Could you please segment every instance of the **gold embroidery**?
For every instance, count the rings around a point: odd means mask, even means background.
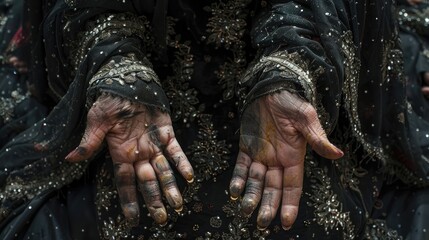
[[[108,81],[109,78],[111,81],[115,81],[122,85],[126,84],[131,84],[139,79],[148,82],[153,81],[160,85],[161,84],[156,73],[152,70],[151,65],[146,59],[141,60],[143,61],[138,60],[135,54],[128,54],[128,56],[122,57],[120,61],[116,62],[112,60],[103,66],[93,77],[89,82],[90,86],[98,84],[101,81]]]
[[[197,97],[198,91],[189,87],[189,81],[192,77],[194,64],[193,58],[195,57],[191,54],[190,42],[187,41],[181,44],[180,39],[176,38],[176,34],[174,30],[175,20],[172,18],[168,18],[168,45],[176,50],[175,53],[175,59],[173,63],[174,76],[168,76],[166,81],[164,82],[166,93],[169,99],[172,110],[171,117],[174,122],[180,120],[184,123],[193,122],[198,113],[203,109],[203,105],[198,107],[199,101]]]
[[[6,214],[10,213],[7,209],[3,207],[4,203],[8,201],[17,201],[21,200],[25,201],[29,200],[42,193],[50,189],[58,189],[81,177],[88,162],[78,163],[70,163],[62,161],[58,162],[58,159],[50,159],[44,158],[39,161],[24,167],[23,172],[18,173],[21,176],[15,176],[13,170],[6,179],[5,188],[0,191],[0,201],[2,208],[0,217],[5,217]],[[50,169],[50,172],[45,174],[41,174],[40,169]],[[9,169],[3,169],[6,173]]]
[[[356,48],[353,42],[352,37],[352,33],[349,31],[342,36],[341,47],[345,59],[344,63],[345,69],[345,74],[344,85],[343,90],[345,98],[345,108],[347,109],[348,117],[351,123],[352,131],[354,135],[364,148],[370,155],[375,155],[379,159],[387,163],[387,158],[382,148],[373,145],[366,141],[364,134],[362,131],[360,120],[358,112],[358,90],[360,65],[360,61],[356,55]]]
[[[86,26],[86,31],[79,34],[78,41],[71,44],[72,51],[70,52],[71,62],[75,72],[76,71],[90,49],[98,43],[103,40],[113,36],[117,36],[124,38],[134,35],[144,40],[147,32],[148,21],[143,17],[138,17],[131,14],[122,13],[124,14],[120,14],[102,15],[97,19],[88,23]],[[64,28],[64,32],[68,31],[68,24],[66,24]]]
[[[200,128],[198,132],[198,136],[194,143],[188,148],[192,149],[191,154],[189,154],[192,166],[195,168],[195,175],[198,180],[207,180],[211,179],[221,173],[229,167],[228,161],[228,157],[230,152],[226,145],[226,140],[217,140],[217,130],[215,130],[212,122],[211,121],[211,115],[200,115],[199,120],[199,124]]]
[[[331,179],[327,174],[326,169],[319,168],[317,163],[307,155],[306,164],[305,168],[306,176],[310,178],[311,186],[311,193],[307,193],[311,202],[308,202],[308,205],[314,207],[315,222],[324,227],[326,233],[329,234],[331,229],[342,228],[344,232],[344,239],[355,239],[355,227],[350,218],[350,212],[343,212],[343,204],[339,201],[337,196],[331,187]]]
[[[245,48],[246,48],[246,43],[244,40],[244,33],[246,32],[248,12],[247,5],[252,1],[246,0],[242,0],[234,1],[230,0],[225,2],[212,3],[210,6],[205,8],[212,15],[208,21],[207,26],[207,30],[208,36],[206,40],[208,44],[212,44],[217,48],[223,48],[231,52],[231,56],[215,73],[219,79],[219,83],[224,90],[223,97],[224,101],[230,99],[234,96],[236,84],[238,81],[238,77],[241,76],[247,64]]]

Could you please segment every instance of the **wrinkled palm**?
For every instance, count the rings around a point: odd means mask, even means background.
[[[230,185],[231,198],[236,199],[244,192],[241,204],[242,212],[246,215],[250,215],[261,202],[257,219],[258,228],[265,229],[269,225],[276,215],[281,202],[281,220],[284,228],[289,229],[296,219],[302,190],[304,174],[304,160],[307,143],[320,155],[329,159],[337,159],[343,156],[343,152],[329,142],[317,116],[315,109],[307,102],[297,96],[286,91],[259,98],[247,107],[243,114],[240,132],[240,150]]]
[[[172,126],[170,116],[166,113],[159,110],[106,94],[102,94],[93,105],[87,114],[87,126],[83,137],[79,146],[65,158],[69,161],[76,162],[90,158],[100,147],[105,139],[107,143],[114,166],[115,180],[123,212],[126,218],[134,225],[138,224],[139,214],[139,205],[137,197],[137,185],[152,217],[159,225],[167,222],[167,213],[161,197],[161,191],[166,198],[169,205],[178,211],[182,209],[183,200],[167,158],[171,159],[184,178],[189,182],[193,182],[193,170],[188,160],[177,141]]]

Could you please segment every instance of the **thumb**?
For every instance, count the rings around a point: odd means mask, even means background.
[[[301,132],[313,150],[317,152],[321,156],[325,158],[334,160],[342,157],[344,154],[343,152],[329,141],[323,128],[320,123],[316,113],[313,117],[308,115],[306,116],[310,118],[309,124],[300,128]]]
[[[66,156],[65,160],[72,162],[79,162],[83,160],[86,160],[93,156],[94,152],[98,150],[102,143],[106,135],[108,130],[108,126],[107,126],[95,116],[91,110],[88,114],[87,126],[85,130],[84,134],[78,147],[77,147]]]

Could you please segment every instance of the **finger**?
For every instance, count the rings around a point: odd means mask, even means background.
[[[247,179],[250,166],[252,161],[248,155],[241,151],[240,151],[238,155],[236,164],[233,173],[229,188],[232,200],[236,200],[242,194]]]
[[[98,150],[102,143],[107,133],[108,129],[103,123],[98,121],[98,118],[94,112],[94,111],[90,110],[88,114],[87,120],[87,126],[81,141],[78,147],[76,148],[65,157],[66,160],[72,162],[76,162],[88,159]]]
[[[284,167],[283,174],[283,194],[282,199],[281,220],[283,228],[286,230],[290,229],[296,219],[298,212],[299,203],[301,196],[303,183],[304,165],[304,161],[298,161],[301,162],[297,165],[285,168]]]
[[[267,228],[276,215],[280,204],[282,188],[282,175],[283,171],[279,168],[272,168],[267,171],[265,179],[265,185],[261,203],[257,219],[257,224],[259,229],[263,230]]]
[[[138,225],[139,217],[139,209],[136,192],[136,188],[135,173],[134,168],[132,164],[124,163],[116,163],[114,166],[114,172],[115,180],[120,202],[125,218],[134,226]],[[115,159],[112,160],[115,161]]]
[[[426,96],[424,97],[428,97],[429,99],[429,87],[426,86],[422,88],[422,93]]]
[[[343,157],[344,153],[330,142],[327,137],[325,132],[320,123],[319,119],[315,110],[312,107],[311,110],[306,110],[304,114],[308,121],[304,121],[300,124],[298,124],[299,129],[305,138],[312,148],[316,152],[323,157],[330,159],[337,159]]]
[[[158,178],[161,185],[161,188],[170,206],[174,208],[178,212],[182,211],[183,205],[183,200],[179,190],[178,189],[175,178],[167,160],[163,155],[157,155],[151,162],[153,168]]]
[[[250,167],[249,173],[249,177],[247,180],[245,192],[241,205],[241,209],[242,213],[246,216],[250,216],[258,205],[261,198],[266,170],[266,166],[262,164],[257,162],[253,162]]]
[[[162,202],[161,194],[157,178],[155,173],[152,167],[148,161],[140,161],[135,164],[135,169],[137,174],[139,185],[139,189],[142,194],[144,200],[151,216],[157,224],[163,225],[167,223],[167,213],[163,203]]]
[[[174,163],[176,167],[183,177],[191,184],[194,180],[194,173],[193,169],[191,165],[179,144],[176,138],[171,138],[168,144],[167,143],[166,151],[167,153]]]

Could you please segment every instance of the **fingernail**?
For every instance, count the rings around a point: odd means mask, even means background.
[[[231,182],[230,189],[231,199],[236,200],[240,195],[241,191],[240,184],[235,182],[233,182],[232,184]]]
[[[139,217],[139,207],[137,202],[134,202],[130,203],[124,204],[120,207],[122,207],[123,213],[128,222],[133,226],[137,226],[138,225]]]
[[[74,150],[68,154],[65,158],[65,160],[69,160],[72,159],[75,154],[75,150]]]
[[[174,209],[177,213],[180,213],[183,209],[183,205],[179,207],[180,208]]]
[[[286,231],[290,230],[292,226],[285,227],[287,226],[282,225],[282,228]]]
[[[167,223],[167,216],[166,212],[163,208],[159,208],[159,209],[154,210],[153,217],[155,221],[155,222],[162,226],[165,226]]]
[[[187,173],[186,177],[186,181],[189,183],[193,183],[194,182],[194,178],[193,173]]]
[[[260,230],[264,230],[268,227],[271,222],[270,216],[272,212],[265,208],[266,209],[261,210],[258,215],[257,220],[258,229]]]
[[[230,194],[230,199],[234,201],[235,201],[239,198],[237,197],[235,197],[231,195]]]
[[[264,227],[257,225],[257,229],[260,231],[262,231],[266,230],[267,227]]]
[[[337,147],[333,145],[332,145],[335,152],[339,155],[344,155],[343,151]]]
[[[166,194],[166,197],[169,204],[171,206],[176,210],[182,209],[183,202],[181,197],[177,195],[173,196],[170,194]]]
[[[246,217],[250,217],[252,214],[254,210],[255,206],[256,205],[254,200],[252,199],[243,199],[241,206],[241,209],[243,213]]]

